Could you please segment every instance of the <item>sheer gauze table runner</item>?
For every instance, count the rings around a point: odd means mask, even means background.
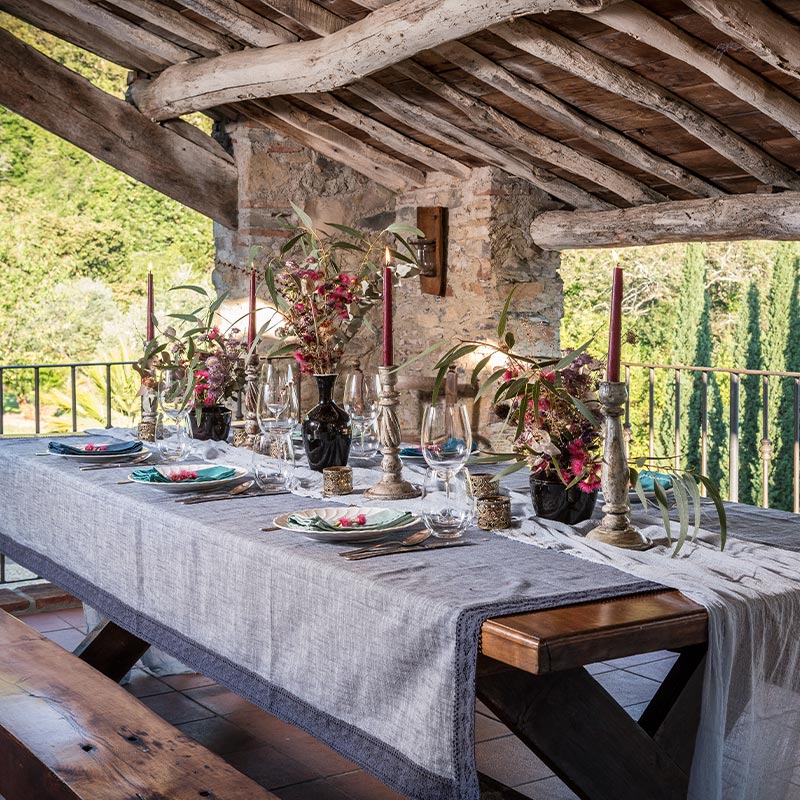
[[[260,532],[277,514],[330,502],[289,495],[186,506],[151,486],[116,485],[125,470],[82,472],[65,459],[33,455],[44,448],[41,440],[0,441],[0,474],[4,511],[0,525],[0,550],[72,592],[134,633],[281,718],[307,730],[408,797],[420,800],[477,800],[479,793],[474,761],[474,682],[480,625],[488,617],[655,590],[659,584],[617,570],[476,531],[466,534],[474,546],[349,563],[337,555],[344,546],[309,541],[302,534],[282,531]],[[214,445],[219,461],[239,463],[250,455]],[[318,493],[310,474],[301,470],[307,495]],[[368,479],[357,469],[356,486]]]

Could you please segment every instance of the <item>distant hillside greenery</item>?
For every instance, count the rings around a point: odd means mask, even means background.
[[[128,359],[140,348],[145,319],[144,297],[148,262],[153,262],[157,294],[166,303],[166,288],[177,283],[203,283],[209,287],[213,252],[212,223],[208,219],[149,188],[0,106],[0,300],[0,364]],[[125,70],[0,13],[0,26],[112,94],[122,97],[126,84]],[[6,410],[15,411],[19,403],[26,417],[32,376],[7,372],[4,377]],[[48,373],[44,381],[54,388],[66,386],[64,374]]]
[[[755,242],[688,244],[626,249],[573,251],[564,254],[561,272],[565,289],[565,313],[562,325],[562,347],[575,347],[597,332],[597,352],[605,351],[612,270],[618,264],[626,269],[625,326],[633,342],[623,346],[623,359],[630,362],[800,372],[800,243]],[[794,380],[771,378],[769,384],[769,436],[773,447],[769,473],[770,506],[792,509],[794,410]],[[762,436],[762,380],[757,375],[742,378],[739,393],[740,448],[739,497],[742,502],[761,504],[763,482],[760,452]],[[707,377],[707,473],[728,491],[730,379],[725,373]],[[701,462],[702,374],[682,371],[680,389],[680,464],[698,469]],[[655,426],[654,449],[664,468],[675,462],[675,371],[657,370],[654,391]],[[648,455],[649,384],[647,370],[631,368],[631,399],[632,455]]]

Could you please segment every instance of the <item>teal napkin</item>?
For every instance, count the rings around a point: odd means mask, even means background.
[[[232,477],[236,474],[235,468],[220,466],[215,466],[196,470],[192,470],[198,474],[196,478],[182,480],[180,483],[197,483],[205,481],[222,480]],[[154,467],[133,470],[132,475],[133,479],[140,482],[163,483],[172,483],[169,478],[163,475]]]
[[[72,446],[62,442],[52,441],[48,445],[49,452],[61,455],[92,455],[96,454],[103,455],[124,455],[136,453],[142,450],[143,445],[141,441],[123,442],[105,442],[93,443],[95,447],[102,447],[105,449],[98,451],[87,451],[84,449],[86,445]]]
[[[287,521],[294,527],[315,531],[373,531],[405,524],[409,522],[414,516],[409,512],[384,510],[366,513],[367,523],[363,525],[354,525],[350,527],[343,527],[336,524],[336,520],[330,522],[321,518],[317,515],[309,516],[298,514],[290,514]],[[352,518],[356,516],[353,512],[342,509],[342,516]]]
[[[662,473],[644,470],[639,473],[639,477],[642,488],[645,492],[654,492],[654,483],[658,482],[665,490],[672,487],[672,480],[670,476]]]

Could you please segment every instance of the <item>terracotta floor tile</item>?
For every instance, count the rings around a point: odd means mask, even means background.
[[[476,713],[475,718],[475,742],[481,742],[509,735],[510,731],[501,723],[495,719],[487,716],[481,713]]]
[[[74,627],[82,631],[86,631],[86,625],[84,613],[82,608],[71,608],[73,609],[68,609],[57,611],[57,615]]]
[[[298,736],[276,743],[275,747],[294,759],[310,766],[326,777],[354,771],[358,768],[351,762],[315,738],[301,731]]]
[[[230,691],[216,684],[205,686],[181,691],[187,697],[201,704],[215,713],[221,715],[227,715],[239,711],[258,710],[257,707]]]
[[[127,691],[136,697],[141,698],[153,695],[162,694],[173,691],[171,687],[166,684],[159,679],[147,673],[140,669],[135,669],[131,671],[129,682],[123,686]]]
[[[180,691],[213,684],[214,681],[201,674],[194,673],[177,675],[165,676],[160,678],[163,682]]]
[[[225,758],[227,762],[266,788],[271,789],[288,786],[321,778],[320,772],[308,765],[295,760],[282,751],[267,745],[254,749],[226,755]]]
[[[216,716],[209,718],[178,724],[178,728],[216,754],[223,755],[258,748],[262,743],[246,731],[222,718]]]
[[[48,639],[56,643],[65,649],[71,652],[83,641],[85,635],[74,628],[67,628],[62,630],[48,631],[44,632]]]
[[[246,711],[239,711],[225,716],[229,721],[241,727],[256,737],[266,745],[280,746],[284,742],[288,742],[302,734],[302,731],[291,725],[287,724],[259,709],[254,709]]]
[[[407,800],[402,796],[378,780],[367,773],[360,770],[358,771],[330,778],[326,781],[333,787],[342,791],[353,800]]]
[[[168,693],[143,697],[141,701],[168,722],[174,725],[215,716],[209,710],[176,692]]]
[[[72,627],[67,621],[62,618],[55,612],[42,612],[44,613],[29,614],[19,618],[31,627],[40,632],[47,632],[66,629]]]
[[[290,786],[273,790],[276,795],[283,800],[328,800],[352,800],[352,797],[334,786],[327,780],[321,780],[312,782],[297,784]]]
[[[648,701],[652,698],[659,686],[659,682],[627,672],[620,670],[598,674],[595,678],[617,701],[622,707]]]
[[[635,655],[613,660],[606,662],[611,666],[618,668],[626,668],[666,658],[675,658],[674,654],[668,651],[656,651],[648,653]]]
[[[519,740],[514,735],[498,739],[494,739],[476,744],[475,752],[478,770],[508,786],[513,787],[547,777],[553,773]]]
[[[656,661],[629,667],[625,670],[636,675],[645,677],[656,680],[660,682],[664,680],[677,659],[678,658],[667,658]]]
[[[516,791],[533,800],[580,800],[557,776],[553,776],[542,780],[515,787]]]

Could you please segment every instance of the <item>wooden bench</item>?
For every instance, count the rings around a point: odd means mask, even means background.
[[[113,681],[11,615],[0,611],[0,794],[8,800],[197,800],[202,797],[217,800],[278,800],[273,795],[156,715]]]

